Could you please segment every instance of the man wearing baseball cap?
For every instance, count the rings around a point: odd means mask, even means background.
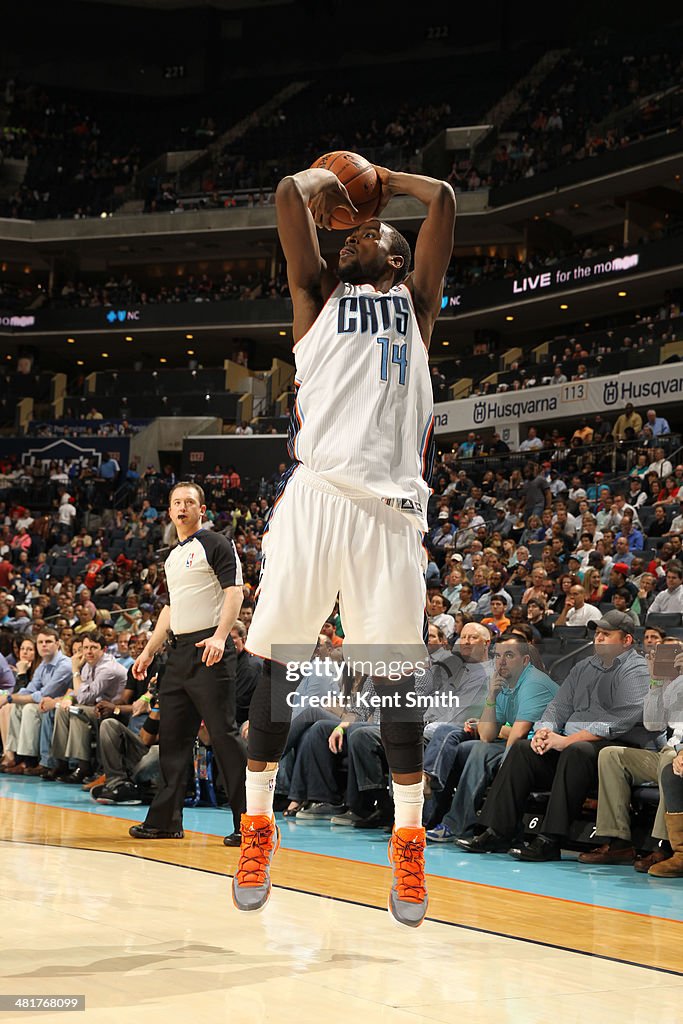
[[[629,616],[613,610],[595,622],[594,654],[575,665],[546,709],[543,720],[535,723],[533,740],[519,740],[509,751],[492,785],[479,818],[484,830],[473,839],[458,840],[458,846],[469,852],[489,852],[507,848],[516,833],[530,792],[551,790],[541,831],[530,843],[516,844],[507,851],[515,859],[535,862],[561,859],[561,841],[579,815],[585,798],[598,782],[598,757],[601,749],[614,744],[639,747],[648,744],[652,738],[643,725],[643,702],[649,687],[649,670],[646,660],[634,648],[634,625]]]
[[[608,602],[612,600],[614,593],[623,588],[629,589],[635,599],[637,595],[637,590],[634,585],[629,582],[628,578],[630,571],[629,567],[626,563],[617,561],[611,568],[609,576],[609,585],[602,598],[602,602]]]

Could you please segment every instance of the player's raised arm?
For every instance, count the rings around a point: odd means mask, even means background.
[[[278,185],[275,195],[278,232],[287,263],[288,278],[291,290],[308,289],[317,284],[326,265],[321,255],[315,226],[329,227],[329,220],[334,207],[344,206],[356,212],[349,198],[345,187],[332,172],[319,168],[312,168],[283,178]],[[312,206],[316,218],[309,209],[309,202]]]
[[[452,255],[456,207],[455,196],[451,187],[447,182],[420,175],[392,171],[386,168],[375,166],[382,184],[383,205],[391,196],[401,194],[412,196],[427,205],[427,215],[418,234],[414,256],[414,269],[407,284],[411,289],[425,342],[429,342],[432,327],[440,312],[444,278]]]

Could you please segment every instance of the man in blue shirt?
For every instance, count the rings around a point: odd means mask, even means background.
[[[477,446],[476,441],[476,436],[472,431],[467,435],[467,439],[460,444],[457,454],[459,458],[470,458],[475,455]]]
[[[622,561],[623,555],[619,548],[619,540],[623,538],[628,542],[628,549],[631,553],[643,550],[644,546],[644,540],[643,533],[634,527],[632,517],[625,513],[620,524],[620,531],[617,535],[617,553]]]
[[[533,666],[526,641],[522,636],[508,632],[497,641],[495,653],[495,669],[490,681],[482,715],[477,725],[479,738],[460,743],[455,757],[453,781],[456,788],[449,812],[444,816],[443,822],[427,833],[428,840],[435,842],[449,841],[470,831],[477,821],[477,813],[489,783],[513,744],[529,735],[535,721],[542,717],[547,706],[557,692],[558,687],[548,675]]]
[[[102,479],[113,483],[117,478],[120,472],[120,466],[117,460],[110,455],[110,453],[106,452],[103,457],[103,461],[100,467],[99,474]]]
[[[614,609],[595,623],[594,655],[575,664],[535,727],[532,741],[519,740],[512,748],[494,781],[479,818],[484,831],[472,839],[458,839],[458,845],[469,852],[489,852],[508,845],[517,830],[527,800],[531,792],[550,789],[550,796],[544,817],[543,830],[531,843],[515,846],[507,852],[516,859],[527,861],[547,861],[561,859],[560,841],[579,814],[586,795],[598,783],[598,756],[601,749],[613,744],[643,746],[653,738],[643,727],[643,701],[649,687],[649,672],[646,660],[636,652],[634,645],[634,626],[630,617]]]
[[[141,510],[144,521],[148,524],[158,521],[158,510],[152,505],[148,499],[144,499],[143,501]]]
[[[15,685],[15,678],[11,668],[4,656],[0,653],[0,691],[3,691],[0,697],[0,708],[6,703],[6,695],[11,693]],[[9,621],[9,616],[6,617]]]
[[[48,627],[39,631],[36,642],[38,654],[41,660],[29,683],[14,694],[3,694],[0,698],[0,707],[9,702],[12,706],[8,744],[8,753],[17,754],[20,760],[13,769],[13,774],[43,774],[31,762],[39,756],[40,749],[41,712],[39,706],[44,697],[56,698],[62,697],[71,685],[73,673],[71,659],[60,651],[58,633]]]
[[[668,422],[664,417],[658,417],[654,409],[647,410],[647,422],[650,427],[655,438],[664,435],[672,433]]]
[[[114,490],[117,485],[120,475],[120,463],[107,452],[103,454],[103,460],[99,468],[99,479],[104,482],[99,485],[102,488],[103,496],[111,500]]]

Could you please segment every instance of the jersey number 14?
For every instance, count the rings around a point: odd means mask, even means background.
[[[405,385],[407,372],[407,343],[400,344],[394,343],[391,347],[391,363],[399,366],[399,384]],[[380,379],[383,383],[388,381],[389,367],[389,357],[390,339],[386,337],[381,337],[376,339],[377,343],[381,346],[381,366]]]

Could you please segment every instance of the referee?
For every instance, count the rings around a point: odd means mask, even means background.
[[[222,535],[201,528],[201,521],[206,508],[203,489],[194,483],[180,482],[173,487],[169,496],[169,515],[177,530],[179,542],[164,562],[170,605],[163,608],[150,639],[132,666],[134,678],[143,681],[154,657],[170,636],[171,649],[161,685],[160,698],[162,721],[159,745],[161,784],[143,824],[131,827],[129,834],[138,839],[183,838],[182,813],[194,741],[203,719],[233,812],[234,832],[224,840],[226,845],[240,846],[240,818],[245,809],[245,787],[246,751],[236,726],[236,650],[230,632],[240,610],[243,598],[241,565],[233,542]]]

